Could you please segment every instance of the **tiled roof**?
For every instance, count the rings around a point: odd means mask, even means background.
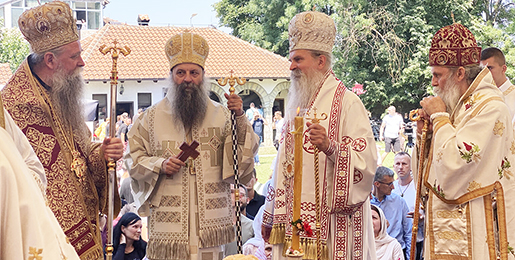
[[[112,46],[115,39],[118,43],[118,47],[128,46],[132,52],[126,57],[120,54],[118,61],[119,80],[130,79],[134,80],[147,79],[163,79],[169,76],[169,64],[164,52],[164,47],[167,40],[173,35],[184,31],[186,27],[164,27],[140,26],[121,24],[107,24],[99,30],[96,34],[81,41],[83,52],[82,56],[86,64],[84,71],[84,80],[109,80],[112,63],[110,54],[104,55],[98,51],[101,45]],[[209,53],[206,63],[206,77],[217,78],[228,76],[230,70],[234,70],[234,76],[249,78],[290,78],[289,61],[285,58],[216,29],[207,27],[195,28],[189,27],[190,32],[203,36],[209,44]]]
[[[12,72],[8,63],[0,63],[0,85],[5,85],[12,75]]]

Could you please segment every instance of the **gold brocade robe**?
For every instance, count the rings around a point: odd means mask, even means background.
[[[73,129],[73,137],[68,134],[68,139],[73,139],[74,144],[81,156],[86,160],[87,168],[84,180],[81,181],[71,169],[72,155],[63,138],[63,134],[57,124],[56,119],[51,116],[50,108],[40,93],[45,89],[32,73],[26,59],[18,69],[1,92],[4,106],[18,126],[26,136],[44,167],[48,183],[46,193],[49,206],[57,219],[68,239],[74,247],[82,260],[97,259],[103,259],[103,250],[99,227],[97,225],[100,212],[107,212],[107,201],[108,181],[106,177],[106,163],[99,148],[100,144],[90,143],[90,136],[79,136],[78,133],[86,133],[86,130]],[[115,204],[119,204],[118,199],[115,198]],[[69,131],[69,127],[64,127],[65,131]]]
[[[476,78],[462,97],[449,118],[445,116],[434,118],[432,138],[426,140],[426,148],[424,152],[423,191],[427,195],[426,218],[425,259],[439,259],[474,260],[515,259],[513,248],[515,241],[515,181],[513,165],[515,161],[515,143],[511,121],[512,119],[501,92],[492,84],[493,80],[490,72],[485,68]],[[418,173],[418,153],[414,153],[414,173]],[[419,137],[417,149],[421,142]]]

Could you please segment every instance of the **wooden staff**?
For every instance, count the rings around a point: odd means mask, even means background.
[[[112,53],[112,67],[110,81],[110,111],[109,134],[109,138],[114,138],[116,133],[116,105],[118,72],[117,69],[117,60],[120,53],[126,56],[130,54],[130,49],[126,46],[123,48],[116,47],[117,41],[113,41],[114,47],[106,47],[106,45],[100,46],[99,51],[103,54]],[[110,157],[108,164],[108,178],[109,182],[108,201],[107,228],[107,235],[106,254],[107,260],[112,260],[113,249],[112,222],[114,218],[114,203],[116,167],[116,162]]]
[[[236,216],[237,238],[237,250],[238,254],[242,254],[242,239],[241,216],[239,194],[239,177],[238,170],[237,141],[236,120],[236,116],[235,111],[231,111],[232,135],[233,161],[233,167],[235,179],[235,200],[236,208],[235,212]],[[246,83],[246,79],[244,78],[233,77],[233,70],[230,71],[230,76],[223,78],[217,79],[217,81],[220,86],[225,86],[228,82],[230,86],[229,91],[231,95],[235,93],[234,84],[242,85]]]
[[[317,255],[316,259],[318,260],[322,259],[321,242],[321,236],[320,231],[321,233],[320,214],[320,190],[319,185],[320,187],[319,170],[319,151],[318,147],[314,144],[314,153],[315,187],[315,198],[316,220],[316,245]],[[321,113],[321,118],[317,118],[316,108],[313,108],[314,112],[313,118],[307,118],[309,121],[310,119],[313,124],[317,124],[321,121],[327,119],[327,113]]]
[[[424,168],[423,170],[425,143],[429,124],[429,120],[424,120],[424,118],[420,117],[418,113],[419,110],[412,110],[410,113],[410,120],[415,121],[423,121],[424,123],[422,130],[421,144],[419,145],[418,166],[418,175],[416,191],[415,210],[414,209],[412,232],[412,236],[410,254],[410,260],[414,260],[416,256],[416,244],[418,229],[418,225],[420,214],[419,212],[421,200],[421,191],[423,187],[423,181],[424,177],[423,174]]]

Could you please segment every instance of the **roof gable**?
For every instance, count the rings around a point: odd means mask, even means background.
[[[110,78],[112,63],[110,55],[104,55],[99,52],[99,47],[103,45],[112,46],[115,39],[118,43],[118,47],[128,46],[131,50],[131,54],[125,57],[121,54],[118,63],[118,79],[123,80],[161,79],[167,78],[169,74],[169,64],[164,51],[165,42],[173,35],[180,33],[187,29],[193,33],[199,34],[207,40],[210,51],[206,63],[206,76],[210,78],[218,78],[227,76],[230,70],[234,70],[236,76],[248,78],[289,78],[290,74],[289,68],[290,64],[287,59],[264,49],[258,47],[214,28],[202,27],[187,28],[183,27],[160,27],[119,24],[107,24],[95,34],[81,41],[83,52],[82,56],[86,64],[83,75],[85,80],[106,80]]]

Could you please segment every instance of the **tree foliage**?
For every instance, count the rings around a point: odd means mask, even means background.
[[[234,35],[283,56],[288,56],[288,42],[287,33],[289,20],[299,12],[315,9],[329,15],[335,20],[337,28],[337,37],[333,53],[335,74],[350,88],[356,83],[362,83],[367,92],[359,97],[376,118],[383,113],[385,108],[390,105],[396,106],[398,111],[406,112],[419,106],[419,101],[432,90],[430,83],[431,74],[428,65],[428,54],[432,37],[439,28],[452,24],[454,19],[470,29],[481,47],[497,46],[505,53],[508,65],[508,77],[514,76],[515,52],[514,40],[515,26],[512,22],[515,12],[513,0],[457,0],[453,1],[435,0],[431,1],[421,0],[377,0],[373,1],[357,0],[222,0],[214,5],[222,25],[232,28]]]
[[[14,72],[22,62],[26,58],[29,53],[29,46],[28,42],[24,39],[19,29],[15,28],[10,29],[6,28],[2,28],[4,23],[0,20],[0,63],[9,63],[11,70]]]

